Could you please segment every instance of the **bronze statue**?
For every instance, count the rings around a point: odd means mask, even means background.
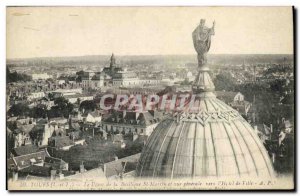
[[[195,49],[198,54],[198,66],[201,67],[206,64],[207,60],[206,56],[208,51],[209,51],[211,43],[211,36],[214,35],[214,30],[215,22],[213,22],[213,26],[210,28],[206,27],[205,24],[205,20],[203,19],[200,20],[200,25],[196,27],[192,34],[194,46]]]

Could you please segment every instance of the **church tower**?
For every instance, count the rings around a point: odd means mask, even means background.
[[[112,53],[110,60],[110,69],[112,70],[114,67],[116,60],[114,54]]]

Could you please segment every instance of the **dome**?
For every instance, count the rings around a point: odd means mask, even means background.
[[[274,175],[272,164],[265,148],[252,127],[238,112],[215,97],[213,93],[207,93],[194,103],[199,107],[199,111],[186,111],[172,114],[160,123],[149,138],[142,152],[137,169],[137,176],[146,177],[180,178],[189,177],[224,177],[228,176],[239,177],[256,176],[269,177]]]
[[[225,177],[254,177],[267,178],[275,176],[272,164],[265,148],[255,131],[247,121],[235,110],[217,98],[214,93],[214,85],[209,74],[209,69],[206,64],[206,54],[210,47],[210,36],[214,34],[214,26],[209,29],[200,25],[194,32],[201,34],[198,36],[193,34],[194,47],[198,54],[198,72],[192,87],[193,94],[196,95],[195,101],[190,101],[182,111],[173,113],[160,122],[150,136],[142,151],[136,171],[137,177],[160,178],[182,178]]]

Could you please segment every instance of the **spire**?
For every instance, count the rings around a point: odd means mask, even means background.
[[[112,53],[110,60],[110,65],[111,69],[115,64],[115,60],[116,62],[114,54]]]
[[[214,84],[211,78],[209,73],[210,71],[209,67],[205,66],[201,66],[203,67],[198,68],[198,72],[196,77],[194,81],[192,86],[193,92],[193,93],[198,94],[205,92],[212,92],[216,89],[215,88]]]

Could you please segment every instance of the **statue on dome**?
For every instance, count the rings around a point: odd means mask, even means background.
[[[209,51],[211,43],[211,36],[215,34],[214,33],[215,22],[213,22],[213,26],[210,28],[206,27],[205,24],[205,19],[201,19],[200,22],[200,23],[193,32],[192,34],[194,46],[195,49],[198,54],[197,59],[198,57],[198,66],[201,67],[207,63],[207,52]]]

